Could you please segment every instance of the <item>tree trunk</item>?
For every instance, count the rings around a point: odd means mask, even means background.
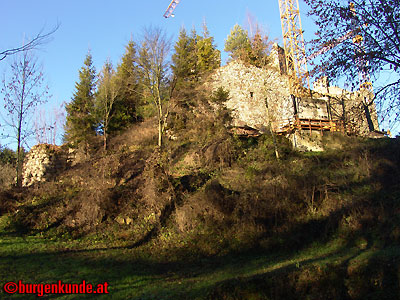
[[[26,72],[25,68],[26,64],[26,56],[24,56],[24,67],[22,77],[22,89],[19,109],[20,109],[18,117],[17,139],[17,165],[16,174],[17,180],[16,182],[18,187],[22,186],[21,185],[21,154],[21,141],[22,123],[24,107],[25,94],[26,76],[25,72]]]
[[[161,148],[162,146],[162,121],[161,116],[159,116],[158,129],[158,147]]]

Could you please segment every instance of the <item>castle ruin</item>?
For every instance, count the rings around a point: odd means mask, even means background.
[[[270,66],[264,69],[245,64],[237,59],[216,70],[210,80],[213,90],[222,87],[229,92],[230,98],[226,103],[227,108],[232,109],[233,127],[249,127],[258,130],[261,134],[269,128],[277,134],[284,135],[288,137],[296,148],[305,150],[318,151],[324,150],[321,143],[321,137],[328,132],[340,132],[344,134],[371,137],[383,136],[379,129],[375,104],[366,104],[373,96],[366,90],[360,90],[353,92],[348,91],[335,86],[330,86],[327,78],[321,78],[314,83],[314,89],[309,91],[309,96],[295,97],[290,93],[288,76],[282,48],[275,44],[271,53],[271,61]]]

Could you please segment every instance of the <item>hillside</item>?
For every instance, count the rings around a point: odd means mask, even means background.
[[[171,112],[166,142],[161,150],[157,148],[157,122],[151,117],[111,139],[106,153],[99,144],[91,149],[90,156],[55,176],[52,180],[19,189],[15,188],[0,192],[1,282],[23,280],[29,282],[79,282],[83,279],[94,282],[109,281],[110,294],[117,298],[150,299],[394,299],[399,296],[400,260],[400,182],[400,140],[389,138],[374,140],[333,133],[324,135],[325,152],[297,152],[284,137],[277,136],[278,160],[275,155],[274,137],[267,133],[257,137],[238,137],[225,126],[229,113],[222,108],[215,112],[205,101],[195,107],[177,104]]]

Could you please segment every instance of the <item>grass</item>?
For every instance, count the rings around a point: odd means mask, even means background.
[[[265,287],[258,283],[259,279],[275,278],[280,281],[281,276],[293,273],[300,278],[311,271],[331,269],[333,273],[344,267],[348,270],[352,270],[367,266],[369,261],[375,259],[396,262],[400,261],[400,245],[381,250],[377,248],[349,247],[341,238],[335,238],[325,243],[316,242],[303,250],[293,253],[286,251],[273,252],[262,250],[216,257],[205,258],[190,262],[180,261],[171,262],[159,261],[153,257],[143,258],[142,249],[112,248],[100,243],[95,246],[91,240],[60,241],[50,240],[35,236],[11,236],[3,232],[0,241],[0,281],[3,285],[7,282],[21,280],[26,283],[54,283],[60,280],[66,283],[80,283],[84,280],[93,284],[108,282],[110,295],[95,295],[100,299],[145,299],[205,299],[221,286],[232,281],[245,282],[247,286],[252,286],[251,282],[255,280],[256,285],[253,289],[265,292]],[[66,299],[74,299],[77,295],[50,295],[49,298]],[[14,294],[11,299],[29,299],[24,295]],[[344,277],[342,282],[334,283],[344,286]],[[7,297],[2,290],[0,297]],[[91,298],[91,295],[83,296],[79,298]]]
[[[110,295],[95,295],[99,299],[195,299],[199,300],[316,299],[395,299],[400,290],[400,236],[398,166],[399,143],[395,141],[377,141],[369,145],[362,141],[349,140],[347,150],[312,153],[296,153],[280,143],[281,160],[275,158],[271,137],[265,136],[250,143],[222,133],[218,138],[200,131],[197,144],[190,144],[188,139],[167,142],[164,157],[160,158],[135,145],[144,139],[151,145],[152,130],[139,136],[126,134],[122,140],[134,140],[123,146],[123,152],[115,145],[114,154],[102,162],[109,170],[109,180],[115,183],[106,186],[103,178],[93,171],[92,160],[75,167],[62,176],[62,182],[48,182],[35,189],[0,195],[0,242],[0,298],[8,298],[2,289],[5,282],[21,280],[26,283],[80,283],[84,281],[95,284],[108,282]],[[50,299],[75,299],[77,295],[48,295]],[[115,222],[119,218],[130,218],[130,225]],[[27,299],[26,295],[13,295],[10,299]],[[78,298],[95,298],[92,294]]]

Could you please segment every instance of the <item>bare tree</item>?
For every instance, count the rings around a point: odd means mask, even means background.
[[[143,76],[143,83],[150,93],[153,102],[157,110],[158,124],[158,146],[162,148],[162,137],[165,130],[168,113],[168,108],[166,105],[169,99],[168,68],[169,70],[168,59],[171,43],[171,39],[167,37],[163,29],[150,27],[145,29],[144,32],[142,44],[139,51],[138,64]]]
[[[110,122],[113,116],[113,112],[114,104],[119,94],[119,87],[116,81],[115,72],[110,61],[111,60],[107,60],[99,76],[99,86],[95,102],[96,111],[99,116],[101,128],[103,133],[103,140],[104,150],[108,149],[107,148],[107,139],[109,127]]]
[[[304,0],[310,7],[309,15],[313,16],[318,27],[315,39],[311,43],[313,53],[325,53],[319,57],[320,61],[315,64],[311,73],[316,77],[327,76],[331,79],[339,79],[344,77],[354,88],[358,86],[366,88],[371,86],[371,79],[374,84],[374,96],[364,105],[370,105],[374,102],[378,105],[378,109],[382,118],[386,117],[393,127],[400,123],[400,13],[400,0],[354,0],[350,1],[344,0]]]
[[[16,140],[17,144],[17,165],[16,169],[17,175],[17,186],[22,182],[20,177],[22,165],[22,146],[34,132],[30,120],[36,106],[47,101],[49,97],[48,87],[44,85],[44,76],[41,68],[36,58],[31,51],[24,51],[17,56],[11,64],[11,74],[8,80],[4,74],[2,92],[4,95],[4,105],[7,115],[4,119],[6,123],[14,132],[13,136],[9,136]]]
[[[13,55],[20,52],[30,51],[31,50],[36,49],[41,45],[45,44],[51,41],[51,37],[58,29],[60,25],[58,24],[52,29],[47,33],[43,33],[44,29],[41,30],[35,37],[31,39],[26,43],[19,47],[13,48],[12,49],[0,50],[0,61],[4,60],[7,56]]]
[[[56,145],[58,137],[60,136],[60,130],[65,122],[65,104],[64,102],[59,106],[54,106],[50,111],[45,109],[36,110],[34,123],[36,142],[40,144],[41,143],[46,143]]]

